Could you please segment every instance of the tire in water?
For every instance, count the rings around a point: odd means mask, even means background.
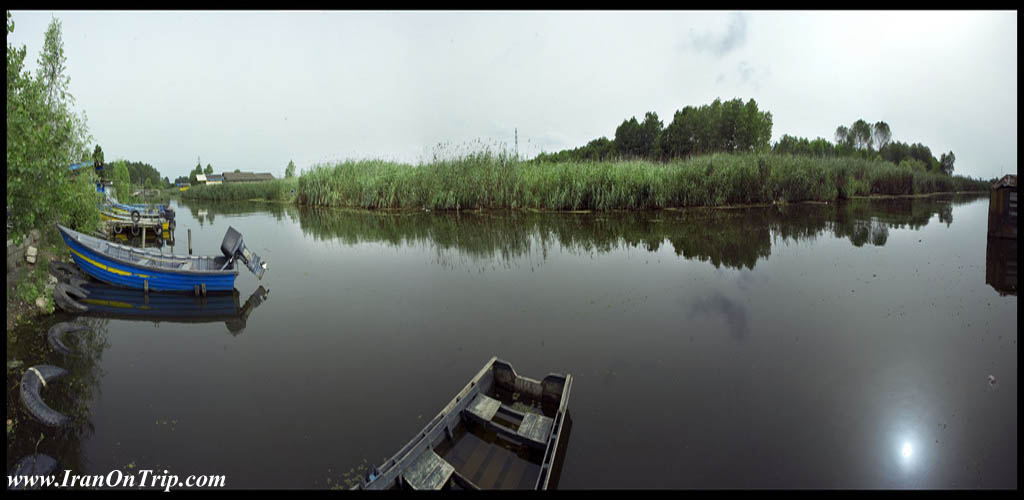
[[[68,423],[68,417],[48,406],[42,399],[40,392],[43,386],[43,381],[49,384],[54,380],[67,374],[67,370],[51,365],[37,365],[25,371],[21,379],[20,390],[20,396],[23,405],[30,415],[44,425],[51,427],[61,427]]]
[[[74,353],[63,341],[64,334],[90,331],[90,326],[68,322],[61,322],[54,325],[48,330],[47,339],[52,348],[57,352],[64,355],[70,355]]]

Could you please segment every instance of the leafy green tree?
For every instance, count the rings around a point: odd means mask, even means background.
[[[93,158],[92,158],[96,165],[103,165],[104,159],[103,150],[98,143],[95,147],[93,154]]]
[[[835,132],[834,138],[837,145],[848,145],[852,146],[852,136],[849,129],[845,126],[838,126]]]
[[[939,163],[941,172],[947,175],[952,175],[954,170],[955,154],[951,151],[947,154],[942,154]]]
[[[68,165],[90,157],[88,146],[90,140],[84,114],[80,117],[72,109],[73,98],[68,91],[70,78],[67,74],[59,20],[53,19],[48,27],[37,64],[37,77],[24,70],[25,48],[14,47],[9,41],[7,48],[6,132],[7,136],[6,175],[7,204],[11,211],[12,239],[18,241],[33,228],[51,232],[53,222],[60,222],[80,230],[90,231],[99,227],[98,195],[93,185],[95,175],[89,170],[72,177],[69,172]],[[15,28],[12,14],[7,12],[8,41]]]
[[[654,156],[658,137],[661,133],[663,129],[663,123],[658,117],[657,112],[647,112],[641,126],[639,140],[637,147],[638,156],[648,158]]]
[[[285,176],[286,178],[290,178],[294,177],[296,168],[294,162],[290,160],[288,165],[286,168],[285,172]]]
[[[865,150],[870,151],[873,145],[872,130],[871,126],[865,121],[863,119],[859,119],[850,127],[849,132],[851,136],[854,147],[859,150]]]
[[[615,150],[620,156],[632,158],[637,157],[642,149],[642,129],[635,116],[628,120],[626,120],[615,130]]]
[[[880,151],[891,141],[891,131],[889,125],[883,121],[878,121],[872,127],[872,132],[874,143]]]
[[[213,174],[214,171],[211,164],[208,164],[203,172],[206,176]]]
[[[123,203],[129,203],[131,200],[132,187],[128,169],[124,160],[118,159],[111,165],[112,171],[111,180],[112,180],[116,198]]]

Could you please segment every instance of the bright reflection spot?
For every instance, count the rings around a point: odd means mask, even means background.
[[[904,459],[909,459],[913,453],[913,449],[912,445],[908,442],[904,442],[902,448],[901,453]]]

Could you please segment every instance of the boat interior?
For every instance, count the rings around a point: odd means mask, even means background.
[[[485,367],[425,429],[383,465],[371,472],[372,480],[361,486],[365,488],[428,490],[525,489],[546,489],[557,484],[557,473],[568,436],[567,407],[571,376],[552,374],[539,381],[517,375],[511,365],[493,357]]]

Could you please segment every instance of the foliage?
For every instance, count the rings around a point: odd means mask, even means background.
[[[110,178],[113,183],[116,198],[122,203],[130,203],[133,201],[131,196],[132,190],[132,185],[128,168],[124,160],[118,159],[111,163],[108,167],[111,171]]]
[[[290,160],[288,165],[285,170],[285,178],[293,178],[295,175],[296,166],[292,160]]]
[[[83,231],[92,231],[100,226],[96,203],[100,200],[94,186],[95,174],[90,171],[71,176],[68,166],[91,157],[88,145],[90,139],[84,115],[78,116],[72,108],[73,98],[67,90],[70,79],[66,72],[66,59],[63,52],[60,21],[53,19],[47,30],[44,46],[38,61],[39,70],[36,77],[23,70],[26,49],[7,45],[7,165],[7,204],[11,211],[12,236],[17,242],[33,228],[48,232],[53,230],[53,223],[61,222]],[[15,29],[12,15],[8,11],[8,35]]]
[[[552,153],[542,153],[534,160],[540,163],[547,162],[625,160],[643,159],[654,160],[668,160],[684,158],[697,154],[759,152],[768,151],[772,125],[771,112],[761,112],[753,98],[744,104],[740,98],[724,102],[717,99],[710,104],[697,107],[687,106],[675,113],[672,122],[665,128],[655,112],[647,112],[642,123],[634,117],[622,122],[616,130],[614,141],[603,138],[593,140],[584,147]]]

